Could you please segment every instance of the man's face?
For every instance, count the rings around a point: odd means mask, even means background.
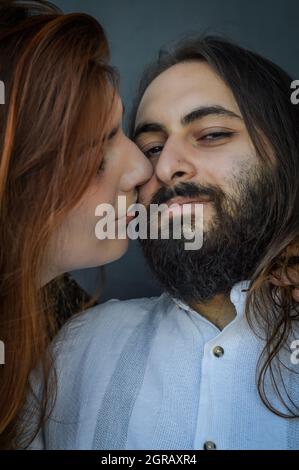
[[[135,142],[150,160],[154,168],[153,177],[140,189],[140,202],[145,204],[196,201],[203,204],[203,218],[204,238],[203,247],[195,252],[185,251],[181,240],[142,240],[142,244],[145,254],[161,282],[172,294],[187,300],[204,301],[221,292],[228,292],[234,283],[247,278],[262,254],[270,233],[262,237],[267,204],[267,174],[261,164],[244,123],[240,111],[231,91],[205,62],[186,62],[173,66],[158,76],[146,89],[137,112],[135,127]]]
[[[182,182],[191,182],[203,185],[212,185],[222,189],[227,196],[232,194],[232,181],[244,169],[248,169],[258,163],[257,156],[243,121],[237,104],[230,90],[206,63],[200,62],[179,63],[170,68],[156,78],[147,89],[141,101],[136,118],[136,143],[150,160],[155,170],[153,176],[140,190],[140,202],[147,204],[161,186],[174,187]],[[204,206],[204,220],[207,225],[213,216],[213,205],[207,202]]]

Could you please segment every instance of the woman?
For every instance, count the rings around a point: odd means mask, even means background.
[[[17,420],[29,389],[28,377],[31,370],[41,363],[46,386],[51,361],[45,353],[50,339],[56,331],[53,302],[49,299],[49,282],[65,272],[75,269],[103,265],[120,257],[126,252],[128,239],[100,240],[95,237],[95,208],[101,203],[108,203],[115,207],[118,195],[126,196],[127,207],[136,201],[137,188],[151,176],[152,168],[140,151],[124,134],[121,127],[122,106],[118,93],[115,72],[108,64],[108,45],[102,28],[96,20],[85,14],[64,14],[50,3],[43,1],[28,2],[6,1],[0,5],[0,78],[5,86],[5,105],[0,105],[0,141],[1,149],[0,172],[1,233],[0,238],[1,294],[0,339],[5,344],[5,365],[1,365],[0,404],[0,449],[11,449],[17,446]],[[123,218],[126,213],[117,213],[116,218]]]

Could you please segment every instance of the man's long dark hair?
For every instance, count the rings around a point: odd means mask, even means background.
[[[258,264],[252,277],[246,303],[246,315],[249,323],[254,332],[265,340],[265,345],[257,365],[257,386],[261,399],[270,410],[279,416],[289,418],[299,418],[299,405],[290,394],[283,373],[284,369],[291,368],[281,360],[280,353],[288,349],[290,358],[289,338],[298,330],[299,316],[299,309],[292,299],[291,286],[275,287],[268,280],[270,274],[277,269],[287,276],[287,268],[291,262],[287,248],[294,244],[298,247],[299,233],[299,107],[291,103],[291,77],[278,66],[270,61],[223,38],[214,36],[187,39],[173,48],[160,52],[159,59],[145,71],[131,116],[131,136],[134,132],[134,126],[138,105],[146,89],[155,78],[170,67],[181,62],[196,61],[205,61],[231,90],[242,114],[248,132],[263,165],[270,171],[272,199],[264,203],[268,205],[268,218],[265,222],[265,228],[271,223],[276,225],[264,256]],[[282,406],[273,405],[267,384],[271,387]],[[298,374],[293,368],[291,374]]]

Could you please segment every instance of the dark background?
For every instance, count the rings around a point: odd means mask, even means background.
[[[98,19],[106,31],[111,48],[113,64],[120,70],[122,95],[125,107],[129,110],[141,74],[145,66],[155,58],[159,49],[173,41],[195,33],[219,33],[236,41],[240,44],[264,55],[284,68],[295,78],[299,79],[299,0],[250,0],[153,0],[149,1],[123,0],[52,0],[66,12],[84,12],[92,15]],[[160,292],[143,260],[137,242],[132,242],[129,251],[121,260],[105,267],[107,280],[100,300],[118,298],[122,299],[155,295]],[[75,277],[88,291],[92,291],[99,281],[99,269],[90,269],[74,273]]]

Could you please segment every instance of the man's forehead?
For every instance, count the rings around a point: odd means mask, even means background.
[[[204,62],[195,61],[176,64],[165,71],[155,78],[146,90],[143,96],[138,109],[136,117],[136,125],[142,121],[160,120],[173,115],[179,117],[187,113],[196,106],[203,106],[212,104],[222,106],[230,109],[240,114],[237,104],[231,91],[216,73],[211,68],[208,64]]]

